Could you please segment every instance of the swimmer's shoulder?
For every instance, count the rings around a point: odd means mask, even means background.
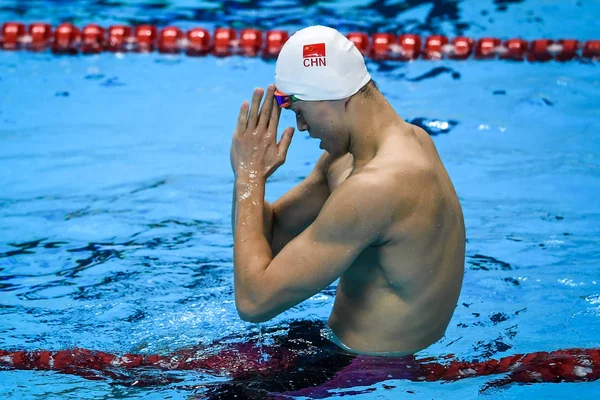
[[[390,153],[383,157],[374,159],[371,163],[364,168],[360,173],[367,181],[375,182],[382,188],[383,192],[389,201],[389,205],[398,210],[404,210],[407,214],[411,210],[415,210],[424,193],[428,192],[436,185],[437,179],[435,168],[429,160],[424,155],[416,155],[410,151],[403,154],[403,150],[399,150],[396,154]],[[397,216],[405,215],[404,211],[397,214]]]
[[[353,184],[353,190],[362,192],[373,198],[377,197],[377,202],[380,206],[393,209],[406,208],[406,206],[414,201],[414,192],[417,186],[419,172],[417,168],[391,160],[374,160],[359,171],[348,178],[348,182]]]
[[[407,181],[416,180],[420,181],[422,186],[431,181],[436,171],[436,160],[438,157],[434,144],[429,135],[420,127],[405,122],[398,130],[399,135],[394,135],[390,143],[387,144],[384,155],[381,159],[379,164],[382,170],[387,171],[383,174],[388,176],[394,180],[398,179],[403,182]]]

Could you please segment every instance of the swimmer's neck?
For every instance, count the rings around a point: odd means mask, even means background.
[[[402,131],[407,124],[395,111],[383,95],[377,90],[373,90],[371,98],[366,98],[362,96],[354,96],[347,103],[346,108],[347,122],[348,120],[347,131],[349,134],[349,151],[352,155],[354,159],[354,169],[357,170],[372,160],[376,155],[381,145],[389,135]]]

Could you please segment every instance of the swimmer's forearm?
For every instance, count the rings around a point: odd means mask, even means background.
[[[273,209],[271,205],[268,201],[264,200],[264,234],[268,242],[272,244],[273,224]],[[231,225],[232,229],[232,233],[235,238],[235,224],[237,212],[237,206],[236,185],[234,179],[234,185],[232,193]]]
[[[273,210],[271,204],[265,199],[263,199],[264,203],[263,211],[264,235],[270,245],[272,243],[273,223],[274,218],[273,217]]]
[[[258,300],[261,290],[256,283],[264,273],[267,267],[272,260],[273,254],[264,233],[265,189],[265,181],[261,179],[251,178],[243,176],[236,176],[235,189],[235,197],[237,204],[237,217],[235,221],[234,251],[234,277],[236,304],[240,315],[245,319],[245,310],[251,309]]]

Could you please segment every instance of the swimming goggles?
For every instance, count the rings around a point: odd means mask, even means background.
[[[289,95],[276,90],[274,93],[275,100],[276,100],[279,107],[282,108],[288,108],[292,103],[293,102],[299,100],[293,95]]]

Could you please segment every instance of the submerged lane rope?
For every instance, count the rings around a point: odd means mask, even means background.
[[[512,383],[562,382],[579,382],[600,380],[600,349],[571,349],[515,355],[483,361],[438,361],[431,359],[417,359],[413,356],[398,358],[336,355],[345,360],[337,371],[332,371],[333,376],[318,387],[296,388],[285,393],[297,395],[326,396],[328,390],[369,385],[391,379],[405,379],[413,381],[454,381],[467,378],[503,374],[507,377],[489,383],[488,387],[501,386]],[[230,345],[217,353],[204,350],[183,350],[167,356],[130,354],[119,355],[79,348],[56,351],[0,351],[0,367],[21,370],[48,370],[77,375],[89,379],[119,378],[119,369],[128,370],[153,368],[160,371],[179,370],[195,370],[220,375],[230,376],[235,379],[247,379],[251,377],[264,377],[290,370],[301,370],[310,364],[310,355],[281,347],[264,347],[251,343],[239,343]],[[131,384],[140,386],[174,382],[167,378],[142,378],[135,379]],[[327,366],[336,364],[327,362]]]

